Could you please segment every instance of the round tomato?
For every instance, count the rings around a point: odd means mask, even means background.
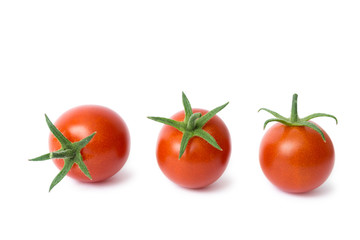
[[[214,116],[211,120],[206,123],[203,129],[215,138],[220,147],[221,145],[222,151],[215,148],[203,139],[199,137],[195,137],[191,138],[184,153],[179,160],[179,154],[181,142],[183,134],[175,128],[168,125],[164,125],[159,135],[156,154],[159,166],[163,173],[172,181],[181,186],[189,188],[201,188],[209,185],[217,180],[222,175],[226,168],[229,160],[231,148],[230,135],[228,130],[225,124],[218,116]],[[183,121],[185,117],[185,112],[181,111],[170,118],[177,121]],[[198,109],[194,109],[194,113],[199,112],[204,116],[207,112],[206,110]]]
[[[202,109],[192,109],[184,93],[183,94],[183,102],[185,110],[177,113],[169,119],[154,117],[148,117],[151,119],[166,124],[162,129],[159,135],[158,140],[156,153],[158,164],[163,173],[173,182],[183,187],[190,188],[202,188],[207,186],[216,181],[222,175],[226,168],[230,157],[231,147],[230,134],[224,122],[215,114],[225,107],[227,103],[209,112]]]
[[[290,118],[286,118],[275,112],[264,108],[260,109],[267,111],[276,117],[265,122],[264,129],[269,122],[275,121],[280,122],[272,126],[266,133],[261,141],[259,157],[261,167],[266,177],[277,187],[286,192],[299,193],[307,192],[316,188],[323,184],[329,176],[333,168],[335,157],[334,148],[331,140],[327,133],[319,126],[308,120],[322,116],[331,117],[338,121],[334,116],[327,114],[320,113],[312,114],[304,118],[299,118],[297,114],[297,94],[294,94],[293,99],[292,110]]]
[[[321,129],[325,136],[326,142],[324,142],[320,134],[311,128],[304,126],[292,127],[277,123],[269,129],[263,138],[260,147],[260,162],[262,170],[268,179],[276,186],[284,191],[298,193],[310,191],[320,186],[329,176],[333,168],[335,156],[333,144],[331,140],[325,131]]]
[[[122,118],[115,112],[108,108],[95,105],[86,105],[73,108],[61,115],[57,121],[53,125],[46,115],[46,120],[51,132],[49,139],[49,145],[50,153],[31,160],[38,161],[52,159],[56,166],[61,170],[50,186],[50,191],[66,175],[83,182],[97,182],[102,181],[112,176],[120,170],[124,165],[128,157],[130,148],[130,138],[128,129]]]

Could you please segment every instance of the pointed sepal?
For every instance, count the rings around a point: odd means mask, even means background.
[[[320,134],[324,142],[326,142],[326,139],[324,134],[320,128],[318,126],[311,122],[310,122],[305,121],[301,123],[301,126],[306,126],[314,130]]]
[[[89,171],[87,167],[83,161],[83,159],[81,153],[79,152],[75,158],[75,162],[83,173],[91,180],[92,180],[92,178]]]
[[[183,134],[180,146],[179,155],[179,159],[181,158],[185,151],[189,141],[193,136],[193,134],[191,132],[187,131],[186,130]]]
[[[46,122],[50,130],[53,134],[58,140],[64,149],[65,148],[71,146],[71,142],[60,132],[50,120],[46,114],[45,113]]]
[[[338,121],[336,117],[332,115],[323,113],[315,113],[301,119],[303,121],[308,121],[315,118],[320,117],[328,117],[333,118],[336,122],[337,125],[338,123]]]
[[[71,161],[67,159],[64,159],[64,165],[60,172],[57,175],[53,180],[50,186],[49,191],[49,192],[63,179],[70,170],[72,167],[74,163]]]
[[[219,112],[226,107],[229,103],[229,102],[226,103],[210,111],[203,116],[198,119],[196,124],[197,126],[197,128],[201,128],[212,118]]]
[[[288,119],[283,116],[279,114],[278,113],[266,108],[261,108],[257,111],[259,112],[262,111],[262,110],[267,112],[274,116],[276,119],[280,119],[285,121],[286,120],[290,120]]]
[[[221,151],[222,151],[222,149],[218,144],[213,136],[207,132],[202,129],[198,129],[194,131],[194,136],[197,136],[203,139],[209,143],[211,145],[217,149]]]
[[[193,113],[191,105],[187,97],[183,91],[182,94],[182,100],[184,108],[185,113],[185,117],[184,122],[187,122]]]
[[[172,119],[160,117],[148,117],[148,119],[162,123],[166,125],[172,126],[173,127],[180,131],[184,131],[185,130],[184,123],[182,122],[176,121]]]

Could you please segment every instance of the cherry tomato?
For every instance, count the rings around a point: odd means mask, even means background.
[[[105,107],[94,105],[87,105],[74,108],[66,112],[53,124],[45,114],[46,120],[51,132],[49,139],[49,145],[50,153],[29,160],[34,161],[40,161],[52,159],[56,166],[61,170],[51,183],[50,190],[62,180],[67,175],[77,180],[84,182],[97,182],[102,181],[116,174],[124,165],[128,157],[130,148],[130,138],[128,129],[122,118],[115,112]]]
[[[318,187],[324,183],[329,176],[334,166],[335,154],[333,144],[327,133],[319,126],[308,120],[322,116],[331,117],[338,121],[334,116],[328,114],[318,113],[310,115],[304,118],[299,118],[297,114],[297,94],[294,94],[293,99],[292,112],[290,118],[286,118],[273,111],[266,109],[259,109],[267,111],[276,117],[265,122],[264,127],[270,122],[275,121],[280,122],[272,126],[266,133],[261,141],[259,157],[261,167],[265,175],[272,183],[283,191],[295,193],[301,193],[310,191]]]
[[[307,192],[316,188],[323,184],[332,171],[334,164],[335,157],[334,148],[331,140],[325,131],[321,129],[325,136],[326,142],[324,142],[320,134],[311,128],[304,126],[292,127],[277,123],[269,129],[263,138],[260,147],[260,162],[262,170],[268,179],[275,185],[284,191],[298,193]]]
[[[115,112],[105,107],[93,105],[81,106],[71,109],[63,114],[54,124],[66,138],[72,142],[77,142],[94,132],[96,133],[93,139],[80,151],[84,162],[88,169],[92,179],[89,179],[80,169],[75,163],[67,175],[77,180],[85,182],[97,182],[102,181],[116,174],[124,165],[128,157],[130,148],[130,138],[128,129],[122,118]],[[50,133],[49,142],[49,148],[51,152],[55,152],[61,148],[60,142],[56,139],[54,135]],[[64,165],[64,159],[53,159],[53,161],[58,168],[62,169]]]
[[[202,188],[214,182],[222,175],[226,168],[229,160],[231,146],[230,143],[230,135],[225,123],[217,116],[215,116],[202,128],[215,138],[222,150],[222,151],[215,148],[203,139],[199,137],[195,137],[189,140],[188,146],[180,159],[178,158],[179,154],[179,146],[180,146],[183,134],[175,128],[168,125],[164,125],[159,135],[156,154],[158,163],[160,168],[165,175],[174,182],[181,186],[189,188]],[[171,119],[178,121],[183,121],[185,116],[184,110],[171,117]],[[194,113],[199,112],[203,115],[207,113],[207,111],[200,109],[194,109]]]
[[[201,129],[214,138],[220,148],[216,147],[203,138],[198,136],[194,136],[190,138],[183,153],[181,153],[181,147],[184,141],[186,130],[182,131],[170,125],[164,125],[159,134],[156,153],[158,165],[164,174],[173,182],[183,187],[190,188],[203,188],[213,183],[222,175],[226,168],[230,157],[231,147],[230,134],[224,122],[219,117],[214,115]],[[178,123],[184,123],[186,116],[185,111],[180,111],[170,118]],[[205,116],[208,112],[202,109],[193,109],[193,115]]]

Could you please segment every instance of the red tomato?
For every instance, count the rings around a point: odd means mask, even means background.
[[[278,123],[269,129],[262,139],[260,150],[260,163],[263,171],[266,176],[274,185],[287,192],[300,193],[312,190],[320,186],[329,176],[333,168],[335,156],[333,144],[326,132],[320,128],[324,134],[326,141],[325,143],[320,134],[313,129],[305,126],[288,126]]]
[[[286,192],[299,193],[307,192],[316,188],[323,184],[329,176],[333,168],[335,156],[333,144],[326,132],[319,126],[309,120],[319,117],[331,117],[337,122],[336,117],[332,115],[323,113],[315,113],[300,119],[297,112],[297,101],[298,95],[294,93],[290,118],[286,118],[279,114],[271,110],[264,108],[259,109],[269,112],[275,117],[270,119],[265,122],[264,129],[269,122],[275,121],[279,122],[270,128],[264,136],[260,146],[260,152],[259,156],[262,169],[267,178],[275,185]]]
[[[215,148],[203,139],[199,137],[192,137],[189,141],[184,153],[179,160],[180,145],[183,136],[182,132],[173,127],[168,125],[164,125],[159,135],[157,147],[157,160],[160,168],[167,177],[178,185],[189,188],[202,188],[214,182],[222,175],[226,168],[230,157],[231,147],[230,134],[225,124],[218,116],[214,116],[204,125],[203,130],[209,133],[216,140],[222,151]],[[177,121],[183,121],[185,117],[185,112],[181,111],[170,118]],[[204,116],[208,111],[200,109],[193,109],[194,113],[200,112]]]
[[[80,152],[92,178],[91,180],[81,171],[77,164],[74,164],[67,175],[77,180],[85,182],[98,182],[106,179],[117,173],[123,166],[128,158],[130,147],[130,138],[128,129],[122,118],[115,112],[105,107],[93,105],[81,106],[71,109],[63,114],[54,124],[66,138],[72,142],[76,142],[87,137],[94,132],[96,132],[93,138]],[[49,141],[49,148],[52,153],[62,148],[60,142],[55,138],[53,134],[50,134]],[[53,159],[56,166],[61,170],[64,165],[64,159]]]

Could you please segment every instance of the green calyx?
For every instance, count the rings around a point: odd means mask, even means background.
[[[315,113],[303,118],[299,118],[297,110],[297,100],[298,96],[299,95],[295,94],[293,96],[291,114],[290,118],[286,118],[279,114],[271,110],[264,108],[259,109],[259,111],[263,110],[268,112],[274,116],[276,118],[268,119],[264,124],[264,129],[265,129],[268,123],[276,121],[288,126],[304,126],[312,128],[320,134],[324,142],[326,142],[326,140],[324,134],[320,128],[315,124],[311,122],[308,121],[310,120],[319,117],[330,117],[334,119],[335,119],[337,125],[338,121],[335,116],[329,114],[321,113]]]
[[[159,117],[148,117],[149,119],[171,126],[175,128],[183,133],[182,142],[181,140],[179,158],[180,159],[184,153],[188,143],[191,138],[196,136],[201,138],[208,142],[212,146],[221,151],[222,151],[221,147],[218,144],[214,138],[207,132],[202,129],[206,123],[220,111],[227,106],[229,102],[214,109],[202,116],[201,113],[193,113],[191,105],[188,99],[184,93],[182,93],[182,100],[185,112],[185,117],[183,121],[176,121],[172,119]]]
[[[87,137],[77,142],[72,143],[59,131],[49,119],[45,113],[46,122],[50,130],[56,138],[57,138],[61,145],[61,149],[57,151],[48,153],[33,159],[29,159],[29,161],[40,161],[52,159],[64,159],[64,165],[62,169],[52,182],[50,186],[49,191],[50,192],[54,186],[58,184],[66,175],[70,170],[74,164],[77,164],[82,172],[90,179],[92,178],[85,164],[84,164],[82,156],[80,152],[82,148],[83,148],[89,143],[96,133],[96,131]]]

